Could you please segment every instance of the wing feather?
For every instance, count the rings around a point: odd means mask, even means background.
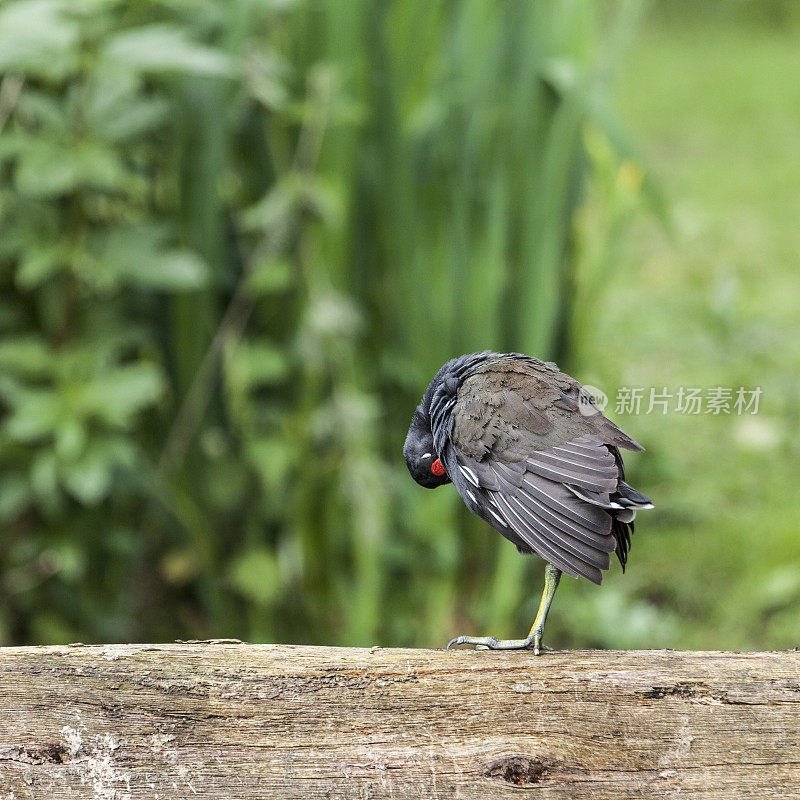
[[[536,552],[563,572],[575,578],[582,576],[596,583],[600,583],[601,577],[600,570],[584,562],[570,553],[558,547],[537,532],[511,504],[516,499],[499,495],[498,502],[510,527]]]
[[[609,552],[613,551],[615,544],[612,536],[607,537],[611,540],[611,547],[610,551],[606,542],[602,543],[600,547],[590,545],[554,526],[539,516],[536,511],[526,504],[525,504],[519,496],[512,498],[512,502],[518,510],[523,519],[540,534],[548,540],[567,551],[579,559],[593,566],[606,570],[610,564]]]
[[[608,530],[609,526],[608,516],[597,506],[580,504],[574,502],[575,495],[564,484],[555,484],[551,481],[542,486],[542,482],[546,480],[527,472],[523,479],[525,491],[552,510],[565,517],[574,520],[590,530],[601,532]]]
[[[510,463],[488,458],[480,462],[457,453],[458,474],[453,481],[467,504],[497,530],[520,546],[520,542],[572,577],[582,576],[596,583],[601,583],[602,571],[610,566],[610,555],[618,546],[612,530],[612,517],[604,507],[587,503],[571,487],[583,493],[607,494],[616,488],[619,478],[617,462],[602,442],[585,437],[556,448],[532,452],[524,461]]]
[[[601,512],[607,520],[604,531],[594,531],[577,522],[554,512],[526,491],[518,491],[517,496],[531,512],[548,524],[554,526],[560,531],[572,537],[579,539],[588,545],[598,550],[606,552],[613,552],[615,545],[611,530],[611,519],[609,515]]]
[[[527,458],[527,464],[530,471],[543,477],[562,483],[572,484],[593,491],[613,491],[616,487],[618,479],[618,470],[612,455],[603,446],[609,457],[605,463],[598,461],[595,455],[595,461],[586,461],[583,456],[577,453],[570,455],[554,454],[546,450],[533,452]]]

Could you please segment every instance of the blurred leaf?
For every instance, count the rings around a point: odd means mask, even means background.
[[[23,196],[35,198],[51,198],[72,192],[82,187],[110,190],[118,189],[123,183],[127,174],[125,168],[116,152],[99,143],[86,140],[76,140],[66,143],[37,136],[20,152],[16,172],[16,187]]]
[[[57,465],[55,455],[49,451],[40,451],[35,456],[31,465],[30,478],[30,483],[32,490],[42,509],[51,514],[55,513],[59,507],[61,498],[58,481]]]
[[[54,243],[47,242],[45,243],[32,243],[22,254],[16,274],[16,284],[23,289],[33,289],[40,285],[58,271],[64,267],[68,260],[68,255],[62,243],[58,242]]]
[[[554,58],[543,61],[541,72],[544,79],[550,82],[552,86],[562,94],[567,94],[572,91],[578,86],[584,71],[579,63],[574,60],[565,58]]]
[[[13,339],[7,338],[0,340],[0,368],[24,375],[35,376],[44,376],[52,373],[55,362],[55,359],[46,342],[39,335],[31,334],[17,337]]]
[[[270,231],[274,228],[287,224],[295,208],[298,196],[296,182],[292,180],[277,184],[266,193],[263,198],[243,212],[240,219],[243,229],[247,231],[259,230]]]
[[[17,406],[24,402],[26,395],[26,389],[19,379],[1,371],[0,372],[0,397],[8,404],[12,406]]]
[[[259,605],[268,606],[276,599],[280,592],[279,573],[277,562],[271,551],[264,547],[256,547],[243,551],[232,559],[229,571],[229,579],[234,589],[245,598]]]
[[[331,181],[308,176],[301,183],[299,187],[299,195],[305,205],[306,209],[317,215],[324,223],[334,228],[342,224],[344,217],[344,194],[341,186]]]
[[[307,311],[307,330],[317,341],[317,346],[326,340],[334,340],[339,337],[348,338],[355,336],[363,326],[363,317],[357,305],[350,297],[334,292],[327,292],[316,297],[309,303]]]
[[[7,128],[0,135],[0,165],[4,162],[17,157],[22,150],[28,145],[29,139],[28,135]],[[7,206],[10,199],[6,193],[3,204]]]
[[[192,251],[179,249],[170,249],[150,258],[145,258],[135,266],[131,263],[126,263],[121,256],[117,263],[120,273],[125,275],[133,283],[138,283],[150,289],[164,291],[186,291],[199,289],[206,285],[208,278],[208,270],[204,261]]]
[[[226,377],[233,391],[247,391],[260,385],[276,383],[284,379],[288,371],[287,356],[271,342],[263,340],[240,341],[226,357]]]
[[[293,278],[293,268],[291,262],[285,259],[267,258],[259,261],[247,276],[247,288],[250,296],[256,298],[285,291],[291,285]]]
[[[0,12],[0,72],[17,71],[54,81],[61,80],[77,67],[78,55],[79,25],[67,15],[71,4],[65,0],[18,0],[14,2],[7,2]]]
[[[111,488],[115,469],[120,468],[130,468],[135,464],[136,458],[134,448],[131,443],[120,437],[109,436],[92,441],[82,455],[77,460],[61,462],[58,467],[58,474],[66,489],[84,505],[95,505],[107,496]]]
[[[23,474],[15,472],[3,474],[0,478],[0,521],[10,522],[17,518],[26,508],[32,500],[28,482]]]
[[[110,142],[122,142],[149,133],[166,122],[169,117],[170,105],[163,97],[142,97],[138,95],[140,88],[136,82],[126,83],[116,91],[110,93],[106,84],[102,83],[96,88],[87,112],[96,135]]]
[[[247,459],[259,476],[260,482],[271,495],[280,497],[281,493],[285,490],[285,483],[296,457],[296,451],[291,442],[279,437],[249,436],[245,444]]]
[[[164,387],[163,375],[155,365],[149,362],[139,362],[110,369],[96,375],[86,386],[86,398],[87,408],[111,425],[127,428],[131,423],[133,415],[155,402],[162,394]]]
[[[61,409],[60,400],[56,393],[50,390],[40,390],[26,389],[13,409],[5,424],[5,431],[12,440],[23,442],[32,442],[52,434],[57,425]]]
[[[216,49],[199,44],[191,40],[186,30],[180,27],[164,24],[148,26],[118,33],[111,37],[106,46],[104,55],[109,61],[127,65],[142,72],[185,72],[209,75],[227,76],[233,73],[233,63],[226,54]]]
[[[75,542],[65,541],[60,541],[55,543],[39,557],[46,556],[52,563],[51,569],[58,574],[60,578],[69,583],[74,583],[85,578],[87,563],[85,554]]]
[[[65,463],[60,466],[59,471],[62,482],[69,492],[77,499],[85,505],[94,505],[101,501],[108,493],[111,486],[114,463],[101,448],[92,446],[88,449],[84,456],[75,461]]]
[[[761,604],[769,608],[778,608],[791,604],[793,608],[800,594],[800,576],[796,569],[796,565],[774,568],[765,578],[759,588]]]
[[[287,104],[290,98],[286,83],[288,72],[287,65],[273,53],[257,52],[251,54],[247,61],[245,71],[251,94],[256,98],[267,108],[278,110],[283,109]]]
[[[288,225],[293,218],[301,212],[310,212],[319,216],[322,221],[331,226],[340,225],[344,215],[344,195],[341,187],[335,183],[312,175],[293,173],[277,183],[256,203],[245,210],[241,217],[242,227],[246,230],[261,230],[266,232]]]
[[[87,439],[87,431],[78,419],[74,417],[69,417],[62,422],[55,431],[55,451],[58,458],[63,461],[74,461],[84,449]]]
[[[17,113],[23,118],[30,118],[47,130],[49,134],[55,133],[65,137],[69,131],[70,121],[61,102],[44,92],[28,89],[23,91],[17,103]]]
[[[145,80],[133,70],[125,66],[110,68],[104,64],[102,69],[93,71],[90,75],[84,99],[85,104],[83,111],[92,127],[97,127],[105,121],[111,122],[116,115],[122,113],[141,98],[145,91]]]
[[[152,290],[163,291],[188,291],[202,288],[208,281],[208,269],[204,261],[193,252],[168,245],[168,232],[163,226],[149,225],[119,227],[106,232],[99,261],[94,268],[94,276],[103,283],[132,283]]]
[[[165,122],[169,116],[170,106],[166,99],[157,95],[148,93],[141,78],[130,67],[104,69],[93,78],[86,102],[85,116],[94,133],[106,141],[121,142],[150,132]]]

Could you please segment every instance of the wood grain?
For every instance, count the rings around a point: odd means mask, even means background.
[[[340,800],[378,798],[647,798],[800,798],[800,653],[748,653],[637,651],[569,651],[536,657],[529,653],[328,648],[210,642],[177,644],[8,648],[0,651],[0,800],[147,800],[284,798]]]

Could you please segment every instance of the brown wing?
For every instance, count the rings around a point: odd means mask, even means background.
[[[553,366],[529,357],[505,357],[488,362],[478,367],[465,379],[458,392],[453,410],[453,439],[460,451],[477,460],[481,460],[491,452],[493,458],[511,461],[521,461],[534,451],[565,445],[581,437],[590,436],[604,443],[632,450],[644,449],[601,413],[579,383]]]
[[[616,490],[620,479],[618,466],[606,443],[640,450],[640,446],[599,413],[581,414],[582,388],[573,379],[538,361],[520,360],[492,362],[475,371],[461,386],[454,410],[453,440],[462,481],[453,480],[469,507],[523,549],[532,550],[567,574],[600,583],[616,545],[612,524],[610,494]]]

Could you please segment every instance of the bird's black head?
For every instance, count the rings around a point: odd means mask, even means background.
[[[416,410],[405,442],[403,453],[410,474],[417,483],[426,488],[435,488],[451,482],[435,450],[432,435],[429,418],[421,404]]]
[[[451,359],[441,367],[425,390],[422,401],[416,410],[404,445],[404,458],[411,475],[418,484],[427,488],[434,488],[451,482],[441,459],[447,459],[452,421],[451,414],[458,390],[464,378],[478,365],[498,355],[490,351],[484,351]]]

